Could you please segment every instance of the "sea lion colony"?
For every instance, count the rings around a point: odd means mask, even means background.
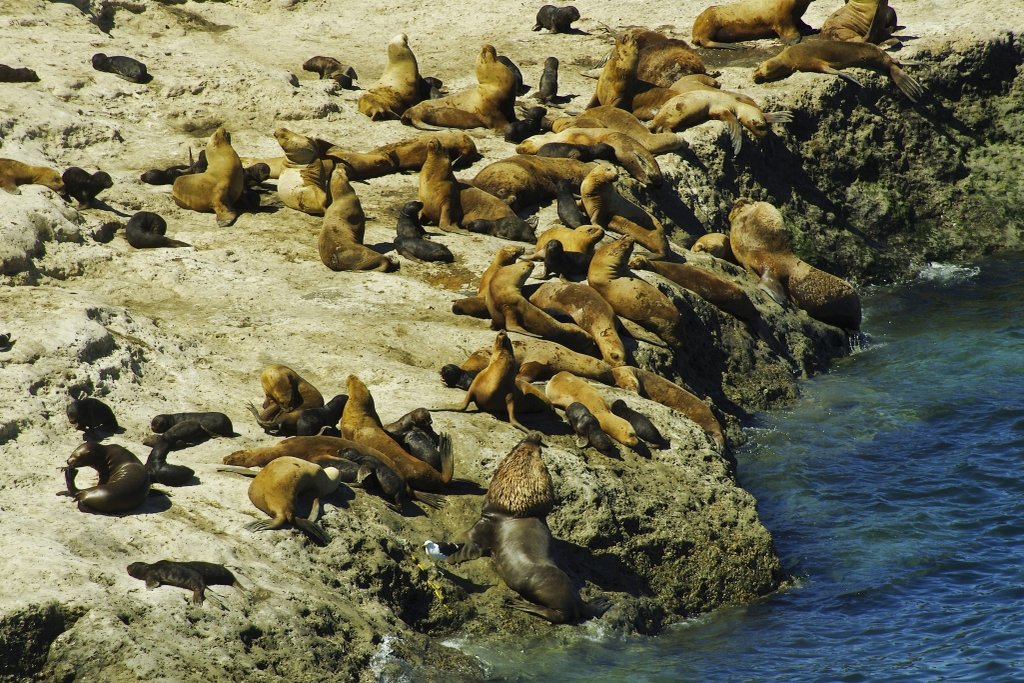
[[[789,112],[763,112],[749,96],[719,90],[696,52],[681,40],[636,28],[617,37],[586,111],[554,117],[532,106],[525,119],[538,130],[515,149],[519,154],[485,168],[471,181],[458,180],[451,169],[461,160],[479,157],[471,137],[439,128],[483,128],[500,137],[517,124],[516,101],[522,78],[489,44],[481,47],[474,88],[443,96],[438,79],[422,77],[405,33],[388,43],[388,65],[382,77],[360,97],[359,111],[375,120],[392,119],[430,131],[362,154],[284,128],[275,131],[283,156],[267,159],[238,156],[224,127],[213,132],[199,161],[142,173],[142,182],[173,183],[173,200],[185,209],[216,214],[218,225],[227,227],[256,206],[270,178],[287,207],[323,217],[320,257],[331,270],[395,270],[399,262],[362,244],[365,217],[350,181],[405,171],[418,171],[398,220],[398,250],[405,257],[451,263],[449,250],[424,238],[423,223],[448,231],[486,230],[497,236],[537,243],[525,261],[522,247],[504,246],[481,278],[477,294],[454,302],[452,312],[491,320],[495,344],[441,370],[444,382],[465,392],[461,406],[419,408],[386,425],[376,413],[370,389],[351,375],[345,391],[325,406],[323,395],[288,366],[273,365],[263,371],[264,409],[249,408],[267,433],[292,438],[223,457],[233,470],[278,462],[283,473],[255,475],[249,498],[272,519],[248,526],[260,530],[296,525],[317,543],[328,543],[316,502],[307,517],[295,515],[300,493],[327,496],[343,483],[379,492],[395,512],[414,502],[439,508],[456,466],[449,438],[432,430],[431,410],[466,410],[472,403],[526,431],[517,417],[541,412],[538,429],[561,409],[590,457],[623,457],[612,441],[634,450],[671,445],[642,411],[645,400],[658,401],[698,424],[718,449],[728,448],[714,409],[683,386],[635,365],[630,350],[646,342],[675,352],[687,343],[677,298],[666,294],[672,281],[748,324],[750,334],[774,341],[756,307],[732,281],[686,261],[686,251],[651,211],[623,197],[616,188],[621,169],[643,184],[663,182],[656,156],[684,146],[679,130],[714,118],[725,122],[737,153],[743,126],[757,137],[770,134],[769,124],[789,122]],[[500,466],[479,522],[451,561],[455,563],[493,551],[500,576],[530,601],[516,606],[558,623],[601,615],[607,600],[582,601],[550,554],[545,515],[557,502],[540,453],[542,434],[533,431],[506,459],[529,453],[529,466]],[[815,71],[857,81],[838,69],[855,65],[887,73],[912,101],[924,94],[920,85],[871,42],[893,42],[894,14],[884,2],[852,2],[831,17],[829,35],[852,43],[800,38],[811,31],[800,19],[807,1],[750,0],[706,10],[694,23],[694,43],[710,48],[736,47],[735,41],[772,36],[797,44],[752,70],[753,81],[785,77],[796,70]],[[72,401],[68,418],[89,439],[70,456],[65,471],[67,492],[83,511],[124,514],[144,504],[153,483],[175,486],[194,480],[192,469],[166,463],[168,453],[212,437],[232,437],[230,419],[217,412],[154,417],[151,456],[145,465],[127,449],[98,443],[118,427],[112,410],[94,398]],[[860,300],[850,284],[811,266],[793,254],[781,214],[766,202],[739,201],[730,216],[733,230],[708,253],[746,268],[778,305],[795,305],[819,320],[853,333],[860,325]],[[0,158],[0,187],[11,193],[24,183],[41,184],[91,207],[110,179],[79,169],[70,174]],[[165,223],[157,214],[141,212],[128,223],[128,239],[135,247],[189,246],[164,237]],[[146,574],[136,562],[129,570],[134,577],[188,587],[201,602],[205,576],[193,567]],[[539,239],[514,209],[557,199],[563,225],[546,226]],[[151,77],[143,63],[96,54],[95,67],[139,83]],[[579,12],[543,6],[534,30],[567,31]],[[357,75],[333,58],[319,56],[301,66],[350,85]],[[495,506],[498,486],[503,497],[543,495],[538,508],[520,515]],[[562,285],[527,286],[534,260],[544,259],[546,277],[560,273]],[[556,102],[558,59],[548,58],[543,102]],[[97,486],[81,491],[74,484],[77,467],[95,467],[100,474]],[[615,387],[635,396],[609,404],[596,385]],[[544,569],[543,586],[526,586],[521,579],[531,566]],[[639,277],[630,266],[664,275],[661,288]],[[555,143],[558,156],[536,155]],[[635,245],[646,250],[630,261]]]

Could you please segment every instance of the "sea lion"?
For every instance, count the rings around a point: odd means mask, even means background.
[[[187,243],[166,237],[167,223],[159,214],[147,211],[141,211],[134,214],[129,220],[126,226],[125,235],[128,242],[132,247],[139,249],[168,247],[173,248],[191,246]]]
[[[546,280],[556,276],[561,277],[567,277],[585,272],[584,261],[589,262],[589,255],[571,253],[567,253],[559,240],[553,239],[546,243],[543,254],[543,260],[544,270],[539,279]]]
[[[516,152],[520,154],[535,154],[543,145],[554,142],[561,142],[573,144],[593,145],[601,143],[607,144],[615,150],[616,162],[640,182],[646,184],[660,184],[663,180],[663,175],[660,167],[653,154],[637,140],[631,136],[608,128],[568,128],[556,133],[548,133],[532,137],[517,145]]]
[[[626,318],[655,333],[671,347],[678,347],[682,342],[682,335],[680,314],[672,300],[652,285],[634,275],[627,266],[633,247],[633,240],[627,237],[601,247],[595,252],[588,270],[588,282],[611,306],[617,315]]]
[[[390,272],[399,267],[397,260],[385,256],[362,244],[365,227],[365,216],[359,199],[349,181],[344,168],[338,165],[331,174],[330,183],[331,204],[325,211],[321,230],[318,241],[318,252],[321,260],[331,271],[370,270]]]
[[[155,441],[151,440],[149,444],[152,448],[144,467],[148,473],[152,483],[163,484],[169,486],[181,486],[192,480],[195,474],[191,468],[181,465],[167,464],[167,456],[172,447],[170,441],[158,436]]]
[[[518,154],[492,163],[481,169],[471,182],[473,186],[501,199],[516,210],[546,201],[557,196],[559,182],[568,181],[578,186],[594,166],[571,158],[541,157],[530,154]]]
[[[924,93],[924,89],[918,81],[904,71],[898,61],[877,46],[866,43],[858,43],[823,40],[810,40],[788,47],[776,56],[759,64],[752,75],[755,84],[781,80],[799,71],[829,74],[842,78],[856,85],[861,85],[853,76],[841,70],[850,67],[865,68],[890,77],[894,83],[908,99],[915,103]]]
[[[592,446],[607,457],[619,457],[619,453],[611,437],[602,429],[598,420],[585,405],[579,402],[574,402],[565,407],[565,416],[570,425],[577,436],[576,445],[581,448]]]
[[[652,154],[657,155],[680,149],[688,145],[681,135],[670,133],[652,133],[633,113],[617,107],[607,106],[600,106],[588,110],[577,116],[560,117],[552,121],[552,132],[560,133],[572,128],[605,128],[624,134],[635,140]]]
[[[636,38],[638,43],[639,57],[637,68],[637,79],[661,87],[668,87],[680,77],[693,74],[706,74],[706,68],[700,56],[686,41],[668,36],[658,32],[642,28],[634,28],[629,30]]]
[[[556,225],[543,232],[537,239],[534,254],[528,259],[535,260],[543,256],[545,248],[550,241],[557,240],[561,244],[565,251],[589,255],[593,253],[596,246],[605,235],[605,230],[596,225],[585,224],[572,229]]]
[[[229,437],[234,435],[233,426],[229,417],[223,413],[217,412],[183,412],[181,413],[159,414],[152,418],[150,426],[152,431],[156,433],[164,433],[176,425],[185,422],[198,422],[204,430],[213,435]]]
[[[90,511],[108,513],[126,512],[139,507],[148,495],[150,487],[150,477],[145,467],[134,454],[122,447],[114,444],[105,445],[88,440],[73,451],[64,469],[67,491],[57,494],[74,497],[81,512]],[[99,477],[97,485],[81,490],[74,485],[78,468],[91,467],[97,470]]]
[[[539,8],[536,18],[536,22],[533,31],[539,31],[543,28],[548,30],[552,33],[570,33],[575,30],[570,25],[575,21],[580,19],[580,14],[577,8],[571,5],[559,7],[547,4]]]
[[[739,198],[730,213],[730,243],[738,262],[746,269],[760,278],[760,287],[781,304],[788,300],[817,320],[849,331],[859,329],[861,320],[861,302],[856,290],[846,281],[808,264],[794,254],[781,212],[769,203]],[[843,43],[849,45],[862,45],[854,43]]]
[[[702,47],[711,48],[737,49],[736,42],[774,37],[778,36],[783,43],[790,45],[798,42],[810,29],[801,18],[812,0],[746,0],[739,2],[708,7],[696,17],[690,34],[694,44]]]
[[[504,132],[504,138],[507,142],[518,143],[525,139],[541,132],[542,126],[542,121],[547,112],[546,108],[539,106],[534,106],[526,110],[522,119],[509,123]]]
[[[639,438],[660,448],[666,447],[668,442],[649,418],[641,413],[633,409],[621,399],[617,399],[611,404],[610,409],[613,414],[626,420],[633,428]]]
[[[0,64],[0,82],[12,83],[33,82],[37,82],[40,80],[36,72],[32,69],[23,67],[19,68]]]
[[[629,366],[623,366],[612,370],[615,385],[666,406],[680,413],[701,427],[720,449],[724,449],[726,444],[724,433],[719,422],[707,404],[685,389],[653,372]]]
[[[520,95],[524,94],[531,88],[524,81],[522,73],[518,66],[508,57],[504,55],[498,55],[497,60],[506,66],[512,73],[514,78],[515,84],[514,90],[515,94]]]
[[[555,310],[571,317],[579,327],[590,334],[599,349],[602,358],[611,368],[626,364],[626,351],[617,330],[615,312],[596,290],[585,284],[562,282],[547,282],[539,287],[529,298],[529,302],[545,311]]]
[[[732,263],[736,263],[729,241],[729,237],[723,233],[707,233],[696,240],[696,241],[691,247],[691,251],[698,253],[707,253],[717,258],[728,261]]]
[[[282,127],[274,130],[274,137],[285,153],[285,164],[279,175],[277,187],[278,196],[286,206],[312,215],[322,216],[332,200],[328,185],[331,175],[331,171],[320,157],[315,140]]]
[[[594,348],[594,341],[588,332],[574,324],[560,322],[527,300],[521,290],[535,266],[531,261],[521,261],[501,268],[491,278],[485,297],[485,301],[492,320],[492,329],[501,329],[535,335],[583,353],[590,353]]]
[[[126,56],[108,56],[103,53],[95,53],[90,60],[94,69],[103,72],[111,73],[125,80],[135,83],[144,84],[151,81],[152,77],[148,72],[146,65],[140,61]]]
[[[270,433],[290,434],[294,433],[296,423],[303,410],[313,407],[321,407],[325,404],[322,394],[310,383],[289,367],[278,364],[273,364],[266,367],[261,371],[260,380],[265,396],[262,411],[258,411],[250,404],[249,409],[256,417],[257,421],[264,430]]]
[[[163,169],[151,169],[141,174],[140,179],[144,183],[156,185],[163,185],[172,184],[178,176],[204,172],[208,167],[205,150],[200,151],[198,158],[193,159],[190,147],[189,154],[189,163],[172,165]]]
[[[638,436],[630,423],[624,419],[612,413],[608,405],[596,390],[591,387],[586,381],[568,372],[559,372],[548,381],[545,387],[545,393],[552,404],[564,409],[576,402],[582,403],[598,421],[602,430],[615,440],[631,448],[639,444]]]
[[[420,220],[438,225],[441,229],[450,230],[460,225],[462,221],[461,205],[459,201],[459,182],[452,171],[450,158],[437,138],[427,141],[427,153],[419,174],[417,199],[422,205],[420,212]]]
[[[397,251],[403,256],[421,261],[450,263],[454,261],[454,256],[446,245],[428,239],[418,217],[423,205],[418,201],[410,201],[405,204],[401,210],[397,221],[395,245]]]
[[[657,132],[665,132],[685,129],[713,119],[721,121],[725,124],[731,140],[734,154],[739,154],[742,142],[742,128],[747,128],[755,138],[764,138],[769,132],[769,125],[775,123],[791,123],[792,112],[785,110],[774,112],[764,112],[748,97],[722,90],[696,90],[675,96],[665,104],[651,122],[651,129]]]
[[[476,64],[477,86],[436,100],[425,101],[408,108],[400,117],[404,124],[427,130],[434,126],[457,128],[489,128],[502,133],[508,124],[515,120],[514,104],[516,93],[516,83],[512,70],[498,60],[495,48],[485,43],[481,48]]]
[[[88,435],[98,432],[111,433],[122,431],[111,408],[99,399],[88,397],[73,399],[66,408],[66,414],[72,427]]]
[[[557,501],[551,477],[541,457],[543,434],[534,431],[528,433],[500,462],[493,475],[484,498],[484,508],[489,511],[499,512],[515,518],[544,517],[550,513]]]
[[[845,5],[833,12],[823,23],[820,33],[820,38],[827,40],[855,42],[864,42],[889,46],[901,45],[900,41],[891,35],[895,25],[895,14],[889,6],[887,0],[848,0]]]
[[[413,490],[440,491],[450,483],[454,472],[454,459],[450,450],[441,453],[441,468],[437,469],[408,453],[386,432],[376,411],[373,399],[365,384],[355,375],[349,375],[347,382],[347,392],[349,399],[344,409],[340,423],[340,430],[343,437],[357,442],[379,451],[382,460],[405,480]]]
[[[575,229],[584,226],[589,226],[589,219],[581,210],[574,195],[574,186],[577,191],[578,185],[574,185],[566,180],[558,183],[556,209],[559,220],[568,228]],[[541,149],[549,146],[545,144]]]
[[[109,174],[103,171],[97,171],[91,174],[79,167],[72,166],[65,170],[61,177],[64,184],[64,191],[66,195],[76,200],[79,206],[86,207],[93,206],[97,195],[105,189],[113,187],[113,182]]]
[[[452,306],[452,312],[458,315],[469,315],[474,317],[485,318],[489,317],[484,299],[491,279],[500,268],[514,263],[525,251],[524,247],[517,245],[507,245],[500,248],[496,253],[488,267],[483,273],[478,284],[478,291],[476,296],[463,298],[455,301]]]
[[[536,156],[541,157],[564,158],[571,159],[585,163],[601,159],[614,163],[616,159],[615,149],[606,143],[598,143],[593,145],[552,142],[541,145],[536,152]]]
[[[335,396],[323,406],[304,409],[296,422],[296,436],[310,436],[326,434],[325,429],[332,429],[338,434],[329,434],[333,436],[340,435],[335,426],[339,421],[348,397],[342,393]]]
[[[590,109],[604,104],[630,110],[633,96],[638,88],[637,70],[639,65],[639,44],[637,35],[627,31],[625,35],[616,38],[613,50],[600,73],[594,94],[585,109]]]
[[[124,227],[119,221],[109,221],[104,223],[98,228],[94,230],[90,233],[90,237],[96,242],[105,244],[111,242],[120,228]]]
[[[172,188],[172,197],[177,205],[183,208],[200,212],[212,212],[216,214],[218,225],[224,227],[230,226],[237,220],[238,212],[235,206],[244,188],[243,171],[241,162],[230,141],[230,135],[223,127],[219,127],[210,137],[205,149],[209,167],[204,172],[179,176],[174,181]]]
[[[403,33],[392,38],[387,47],[388,64],[377,83],[358,98],[358,110],[372,120],[399,119],[407,109],[421,100],[421,79],[416,58],[409,46],[407,36]]]
[[[232,452],[221,459],[224,465],[248,468],[261,467],[278,458],[286,456],[303,460],[323,466],[342,467],[341,459],[349,459],[351,455],[341,455],[346,449],[355,451],[363,455],[383,458],[384,456],[372,448],[341,437],[318,435],[314,436],[296,436],[284,438],[270,446],[253,447]]]
[[[210,585],[224,585],[241,587],[233,573],[221,564],[199,561],[182,561],[163,560],[152,563],[136,562],[127,565],[127,573],[134,578],[145,581],[147,589],[153,589],[165,584],[193,591],[192,603],[201,604],[205,599],[205,588]]]
[[[615,384],[615,379],[611,367],[601,359],[578,353],[554,342],[536,339],[522,339],[514,341],[511,347],[519,367],[517,376],[528,382],[540,381],[551,377],[559,372],[564,371],[609,385]],[[464,371],[471,372],[479,371],[488,366],[492,359],[493,347],[484,347],[471,354],[460,366]]]
[[[4,333],[0,335],[0,353],[7,352],[11,350],[16,341],[12,338],[10,333]]]
[[[418,408],[411,411],[392,423],[383,425],[383,429],[410,454],[437,469],[441,469],[445,450],[450,451],[451,447],[450,439],[446,433],[438,434],[433,430],[430,412],[424,408]]]
[[[357,75],[353,67],[342,63],[333,57],[323,56],[315,56],[302,63],[303,70],[317,73],[320,79],[331,79],[338,83],[342,88],[352,88],[353,81],[357,79]]]
[[[671,255],[671,248],[666,236],[664,227],[656,218],[641,207],[621,196],[615,188],[615,181],[618,177],[618,171],[612,166],[603,162],[599,162],[583,181],[580,188],[581,200],[591,224],[600,226],[606,230],[628,236],[647,249],[652,259],[662,259]]]
[[[17,186],[27,184],[39,184],[58,192],[64,191],[64,184],[60,173],[53,169],[45,167],[31,165],[12,159],[0,158],[0,188],[9,193],[15,194],[19,193]]]
[[[464,228],[470,232],[486,234],[504,239],[527,242],[531,242],[536,238],[532,225],[516,216],[508,216],[500,219],[478,219],[466,222]]]
[[[334,492],[341,484],[339,469],[332,467],[325,467],[297,458],[285,456],[271,461],[258,472],[248,488],[249,500],[272,519],[252,522],[244,527],[251,531],[278,530],[288,524],[292,524],[319,545],[327,545],[331,539],[317,522],[320,511],[320,498]],[[307,492],[314,496],[309,517],[303,518],[296,515],[297,497]]]
[[[546,104],[555,103],[559,98],[557,94],[558,90],[558,75],[559,61],[556,57],[550,56],[545,59],[544,68],[539,83],[537,91],[534,95],[542,104]],[[568,98],[560,98],[564,100]]]

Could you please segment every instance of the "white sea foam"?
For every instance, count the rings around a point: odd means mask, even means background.
[[[917,279],[923,282],[932,282],[954,284],[968,281],[976,277],[980,272],[980,268],[976,266],[969,266],[945,263],[929,262],[925,268],[918,274]]]

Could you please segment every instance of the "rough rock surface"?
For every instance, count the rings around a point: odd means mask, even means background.
[[[370,388],[385,420],[417,407],[453,405],[462,395],[439,384],[437,370],[493,340],[484,322],[449,314],[450,302],[474,285],[502,240],[474,234],[441,235],[457,257],[451,266],[402,262],[398,273],[331,273],[316,258],[320,220],[282,207],[272,192],[230,229],[173,205],[168,188],[140,184],[141,171],[183,162],[219,124],[231,131],[234,148],[248,156],[279,155],[271,130],[280,124],[361,150],[413,135],[397,122],[372,123],[355,109],[358,95],[300,70],[303,60],[326,53],[354,66],[365,88],[380,74],[387,39],[406,31],[424,74],[438,75],[452,92],[472,83],[472,65],[480,42],[492,42],[522,67],[528,84],[536,85],[546,55],[561,59],[560,92],[575,94],[566,111],[579,111],[595,84],[580,75],[608,52],[614,30],[643,21],[688,37],[689,21],[705,4],[690,0],[663,6],[620,0],[584,12],[581,35],[533,34],[534,6],[463,6],[394,1],[386,13],[332,0],[160,2],[10,0],[0,8],[0,63],[34,68],[39,84],[0,84],[0,156],[51,166],[107,170],[115,180],[98,207],[77,210],[41,186],[0,198],[0,322],[16,343],[0,356],[0,515],[5,533],[0,590],[0,680],[154,680],[172,674],[183,680],[478,680],[476,660],[439,643],[451,635],[555,628],[503,606],[510,593],[484,559],[444,572],[419,550],[424,539],[453,539],[474,521],[493,468],[521,435],[489,414],[436,413],[435,426],[452,434],[459,482],[442,511],[394,513],[370,494],[345,490],[327,499],[322,523],[334,540],[318,549],[292,530],[252,534],[241,527],[260,516],[246,498],[247,480],[214,471],[225,453],[272,441],[251,421],[244,404],[260,399],[259,369],[275,361],[293,366],[329,397],[355,372]],[[792,108],[795,118],[769,149],[748,139],[734,159],[714,122],[686,132],[692,150],[659,158],[670,181],[653,192],[623,180],[620,188],[667,219],[680,246],[706,231],[724,230],[731,200],[744,194],[781,205],[801,256],[819,267],[862,282],[901,278],[929,259],[961,259],[1020,244],[1024,131],[1020,39],[1001,31],[1024,24],[1024,8],[1001,7],[1000,26],[985,25],[968,3],[909,1],[899,7],[901,23],[917,38],[899,53],[932,96],[914,108],[882,77],[859,73],[865,88],[810,73],[760,87],[751,84],[749,68],[777,49],[770,40],[737,55],[705,54],[727,88],[747,91],[768,109]],[[620,461],[575,448],[565,429],[548,437],[544,453],[561,503],[548,519],[563,563],[587,595],[605,591],[616,601],[601,626],[655,633],[665,622],[774,591],[785,578],[751,496],[736,486],[730,462],[696,426],[662,407],[608,388],[648,413],[673,445],[646,457],[626,451]],[[699,259],[743,286],[788,348],[788,359],[775,354],[734,318],[646,273],[685,305],[688,345],[675,364],[649,343],[630,348],[639,363],[685,382],[715,405],[734,443],[742,417],[792,400],[799,380],[848,350],[845,334],[771,302],[740,269]],[[230,414],[238,434],[171,455],[196,470],[200,483],[153,496],[137,514],[112,517],[83,514],[54,494],[64,486],[58,468],[81,440],[63,415],[70,396],[82,391],[108,402],[126,431],[111,438],[143,458],[150,417],[161,412],[216,409]],[[212,589],[216,599],[194,607],[187,592],[166,586],[150,592],[124,571],[127,563],[165,558],[222,561],[237,571],[246,589]],[[355,184],[368,218],[367,244],[390,243],[398,208],[416,195],[416,175],[399,175]],[[100,224],[146,209],[167,217],[170,234],[192,247],[135,251],[119,236],[105,245],[88,237]],[[131,55],[147,63],[154,80],[139,86],[91,69],[89,57],[97,52]],[[498,135],[471,131],[485,159],[459,174],[464,179],[513,150]],[[831,9],[816,2],[806,19],[818,26]],[[555,220],[553,205],[537,211],[541,228]]]

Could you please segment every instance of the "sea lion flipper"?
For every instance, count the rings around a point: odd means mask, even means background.
[[[412,495],[416,500],[425,504],[434,509],[441,509],[447,504],[447,500],[442,495],[413,490]]]
[[[833,75],[846,80],[855,85],[861,88],[862,84],[857,79],[848,73],[825,65],[822,69],[822,73]]]
[[[924,90],[918,81],[901,69],[899,66],[893,65],[890,70],[890,75],[894,83],[913,103],[924,94]]]
[[[742,143],[742,127],[739,121],[731,111],[723,111],[720,119],[724,122],[732,144],[734,155],[738,155],[740,151]]]
[[[506,601],[506,606],[510,608],[539,616],[555,624],[565,623],[568,617],[560,611],[550,608],[541,606],[528,601],[519,599]]]
[[[320,545],[326,546],[330,542],[330,538],[322,528],[317,524],[308,520],[297,517],[294,521],[295,526],[306,534],[312,540]]]
[[[451,439],[447,433],[442,432],[439,436],[437,448],[441,457],[441,468],[440,470],[442,482],[447,484],[451,481],[454,471],[454,459],[452,449]]]
[[[762,274],[758,284],[758,288],[765,292],[777,303],[781,306],[785,306],[787,297],[784,288],[782,284],[769,268],[766,268]]]

